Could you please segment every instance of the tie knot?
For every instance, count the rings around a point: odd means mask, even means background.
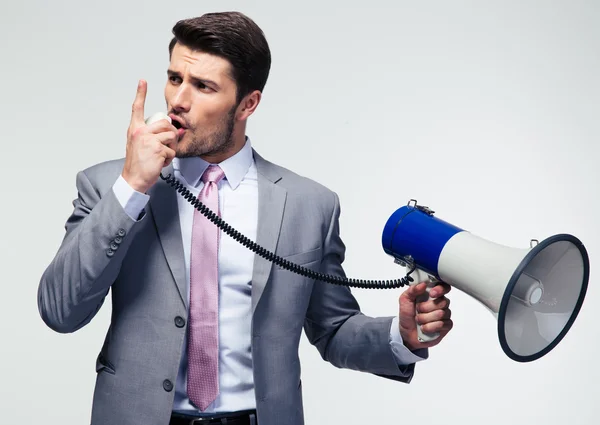
[[[224,173],[222,169],[217,165],[210,165],[205,171],[203,174],[201,179],[203,183],[212,182],[217,183],[224,177]]]

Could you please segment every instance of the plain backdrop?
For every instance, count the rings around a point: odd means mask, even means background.
[[[91,164],[125,156],[126,131],[138,79],[145,78],[149,85],[145,116],[163,109],[171,27],[179,20],[212,11],[239,10],[253,18],[265,31],[274,59],[263,99],[247,130],[255,148],[266,158],[324,184],[339,194],[342,206],[341,233],[347,248],[346,273],[355,278],[392,279],[404,273],[381,248],[381,231],[390,214],[413,198],[435,210],[436,216],[494,242],[520,248],[558,233],[570,233],[580,238],[588,249],[591,265],[589,290],[579,317],[561,344],[536,362],[522,364],[509,359],[499,346],[495,319],[480,303],[457,290],[450,292],[455,328],[418,368],[410,386],[328,365],[303,336],[300,346],[306,423],[315,424],[411,423],[416,424],[596,424],[599,411],[597,383],[600,379],[600,336],[595,301],[599,294],[596,267],[599,250],[600,68],[600,4],[596,1],[300,1],[33,1],[3,2],[0,10],[2,151],[1,249],[2,295],[0,299],[1,352],[0,423],[89,424],[97,356],[110,320],[110,298],[90,325],[73,334],[60,335],[46,327],[38,315],[36,296],[39,279],[59,247],[76,192],[74,175]],[[398,291],[353,290],[366,315],[397,315]]]

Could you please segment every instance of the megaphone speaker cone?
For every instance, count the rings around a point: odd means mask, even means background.
[[[536,360],[551,351],[563,338],[570,329],[580,310],[587,290],[589,275],[589,260],[587,252],[580,240],[569,234],[559,234],[546,239],[531,249],[515,270],[506,287],[500,306],[498,317],[498,332],[500,343],[505,353],[514,360],[524,362]]]

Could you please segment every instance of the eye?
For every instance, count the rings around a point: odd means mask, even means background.
[[[176,76],[171,76],[169,77],[169,81],[170,81],[174,83],[178,83],[180,80],[180,78]]]

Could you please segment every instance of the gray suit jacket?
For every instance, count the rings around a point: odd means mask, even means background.
[[[73,202],[74,210],[65,225],[66,233],[58,252],[41,277],[38,294],[39,311],[44,322],[53,330],[63,333],[74,332],[91,321],[112,288],[112,310],[111,323],[96,363],[97,376],[91,419],[92,425],[165,425],[169,423],[183,341],[188,315],[182,240],[175,191],[161,179],[149,190],[150,200],[141,218],[135,221],[126,214],[111,189],[123,169],[124,158],[98,164],[79,172],[76,181],[78,196]],[[257,414],[260,425],[303,425],[302,391],[298,350],[302,329],[324,359],[337,367],[366,372],[409,383],[415,365],[398,366],[389,345],[389,333],[392,317],[370,318],[362,314],[349,288],[314,281],[286,271],[256,255],[252,283],[252,352]],[[325,273],[343,275],[344,245],[339,236],[338,222],[340,211],[337,195],[321,185],[267,161],[254,152],[258,176],[259,209],[257,243],[293,262]],[[172,174],[172,165],[163,169],[163,175]]]

